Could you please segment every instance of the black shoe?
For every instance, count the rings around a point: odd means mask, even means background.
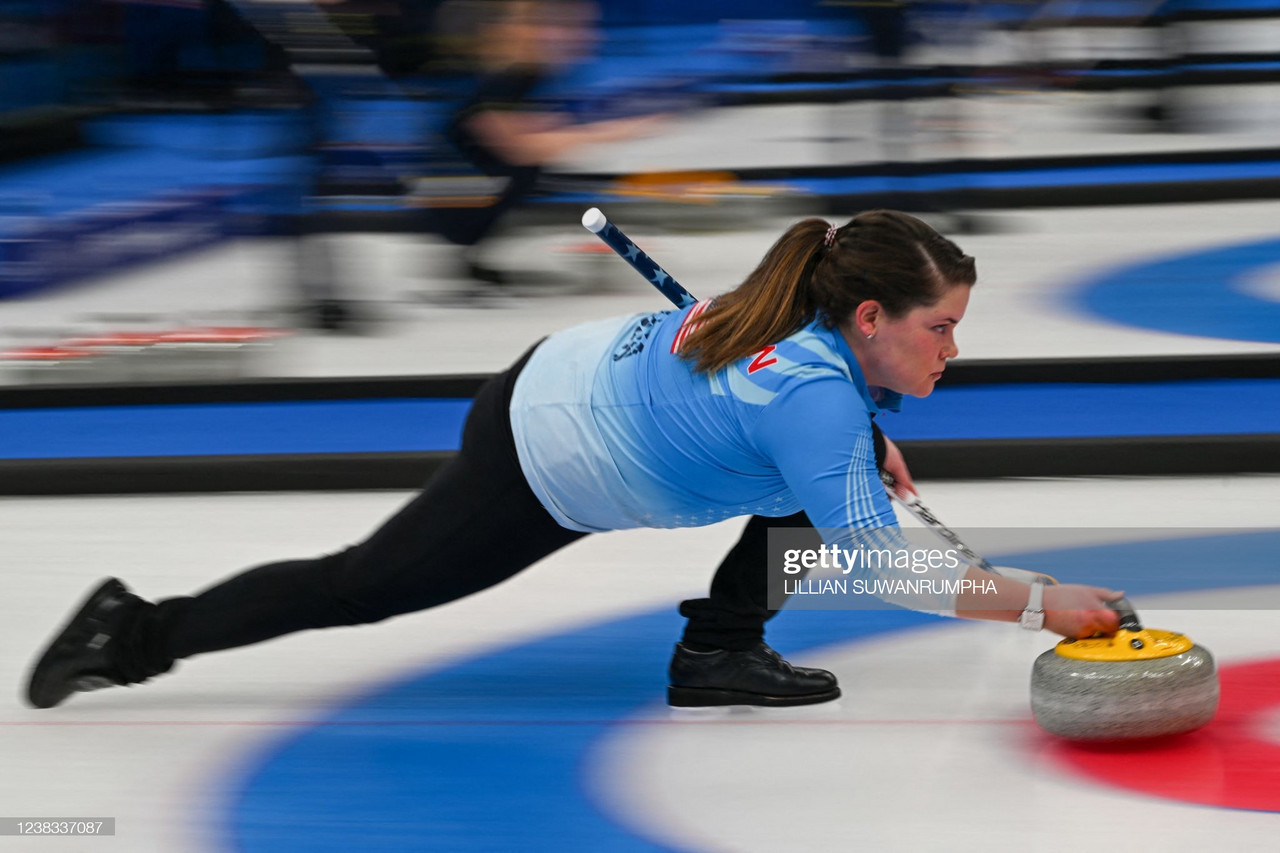
[[[675,707],[699,707],[733,705],[788,706],[814,704],[837,699],[841,694],[834,673],[819,669],[794,667],[762,641],[757,647],[743,651],[721,650],[706,652],[695,652],[678,643],[669,668],[668,704]]]
[[[32,672],[26,698],[35,708],[51,708],[61,703],[74,692],[82,692],[144,680],[140,673],[132,677],[122,670],[116,655],[121,626],[147,602],[129,592],[121,581],[113,578],[105,581],[90,595],[81,608],[56,636],[39,659]]]

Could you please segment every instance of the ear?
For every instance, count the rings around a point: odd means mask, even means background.
[[[852,317],[853,325],[859,336],[868,338],[874,336],[878,323],[882,319],[884,312],[882,306],[876,300],[868,300],[859,304],[855,310]]]

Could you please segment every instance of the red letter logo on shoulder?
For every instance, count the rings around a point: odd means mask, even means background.
[[[754,359],[749,366],[747,372],[749,375],[776,363],[779,360],[775,357],[770,357],[776,348],[776,345],[770,345],[757,352]]]

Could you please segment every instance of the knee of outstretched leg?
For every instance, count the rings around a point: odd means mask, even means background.
[[[392,615],[387,606],[388,593],[379,590],[377,580],[371,573],[360,571],[357,567],[358,545],[322,558],[320,575],[325,586],[325,592],[335,613],[335,624],[356,625],[380,622]]]

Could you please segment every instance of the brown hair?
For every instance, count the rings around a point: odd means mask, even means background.
[[[679,355],[695,361],[696,371],[713,373],[790,335],[820,316],[830,329],[845,321],[863,301],[874,300],[891,316],[900,316],[918,306],[935,304],[953,284],[971,285],[977,280],[974,260],[923,221],[896,211],[878,210],[861,213],[827,237],[832,225],[819,218],[806,219],[789,228],[769,250],[755,270],[734,290],[722,295],[700,314]]]

